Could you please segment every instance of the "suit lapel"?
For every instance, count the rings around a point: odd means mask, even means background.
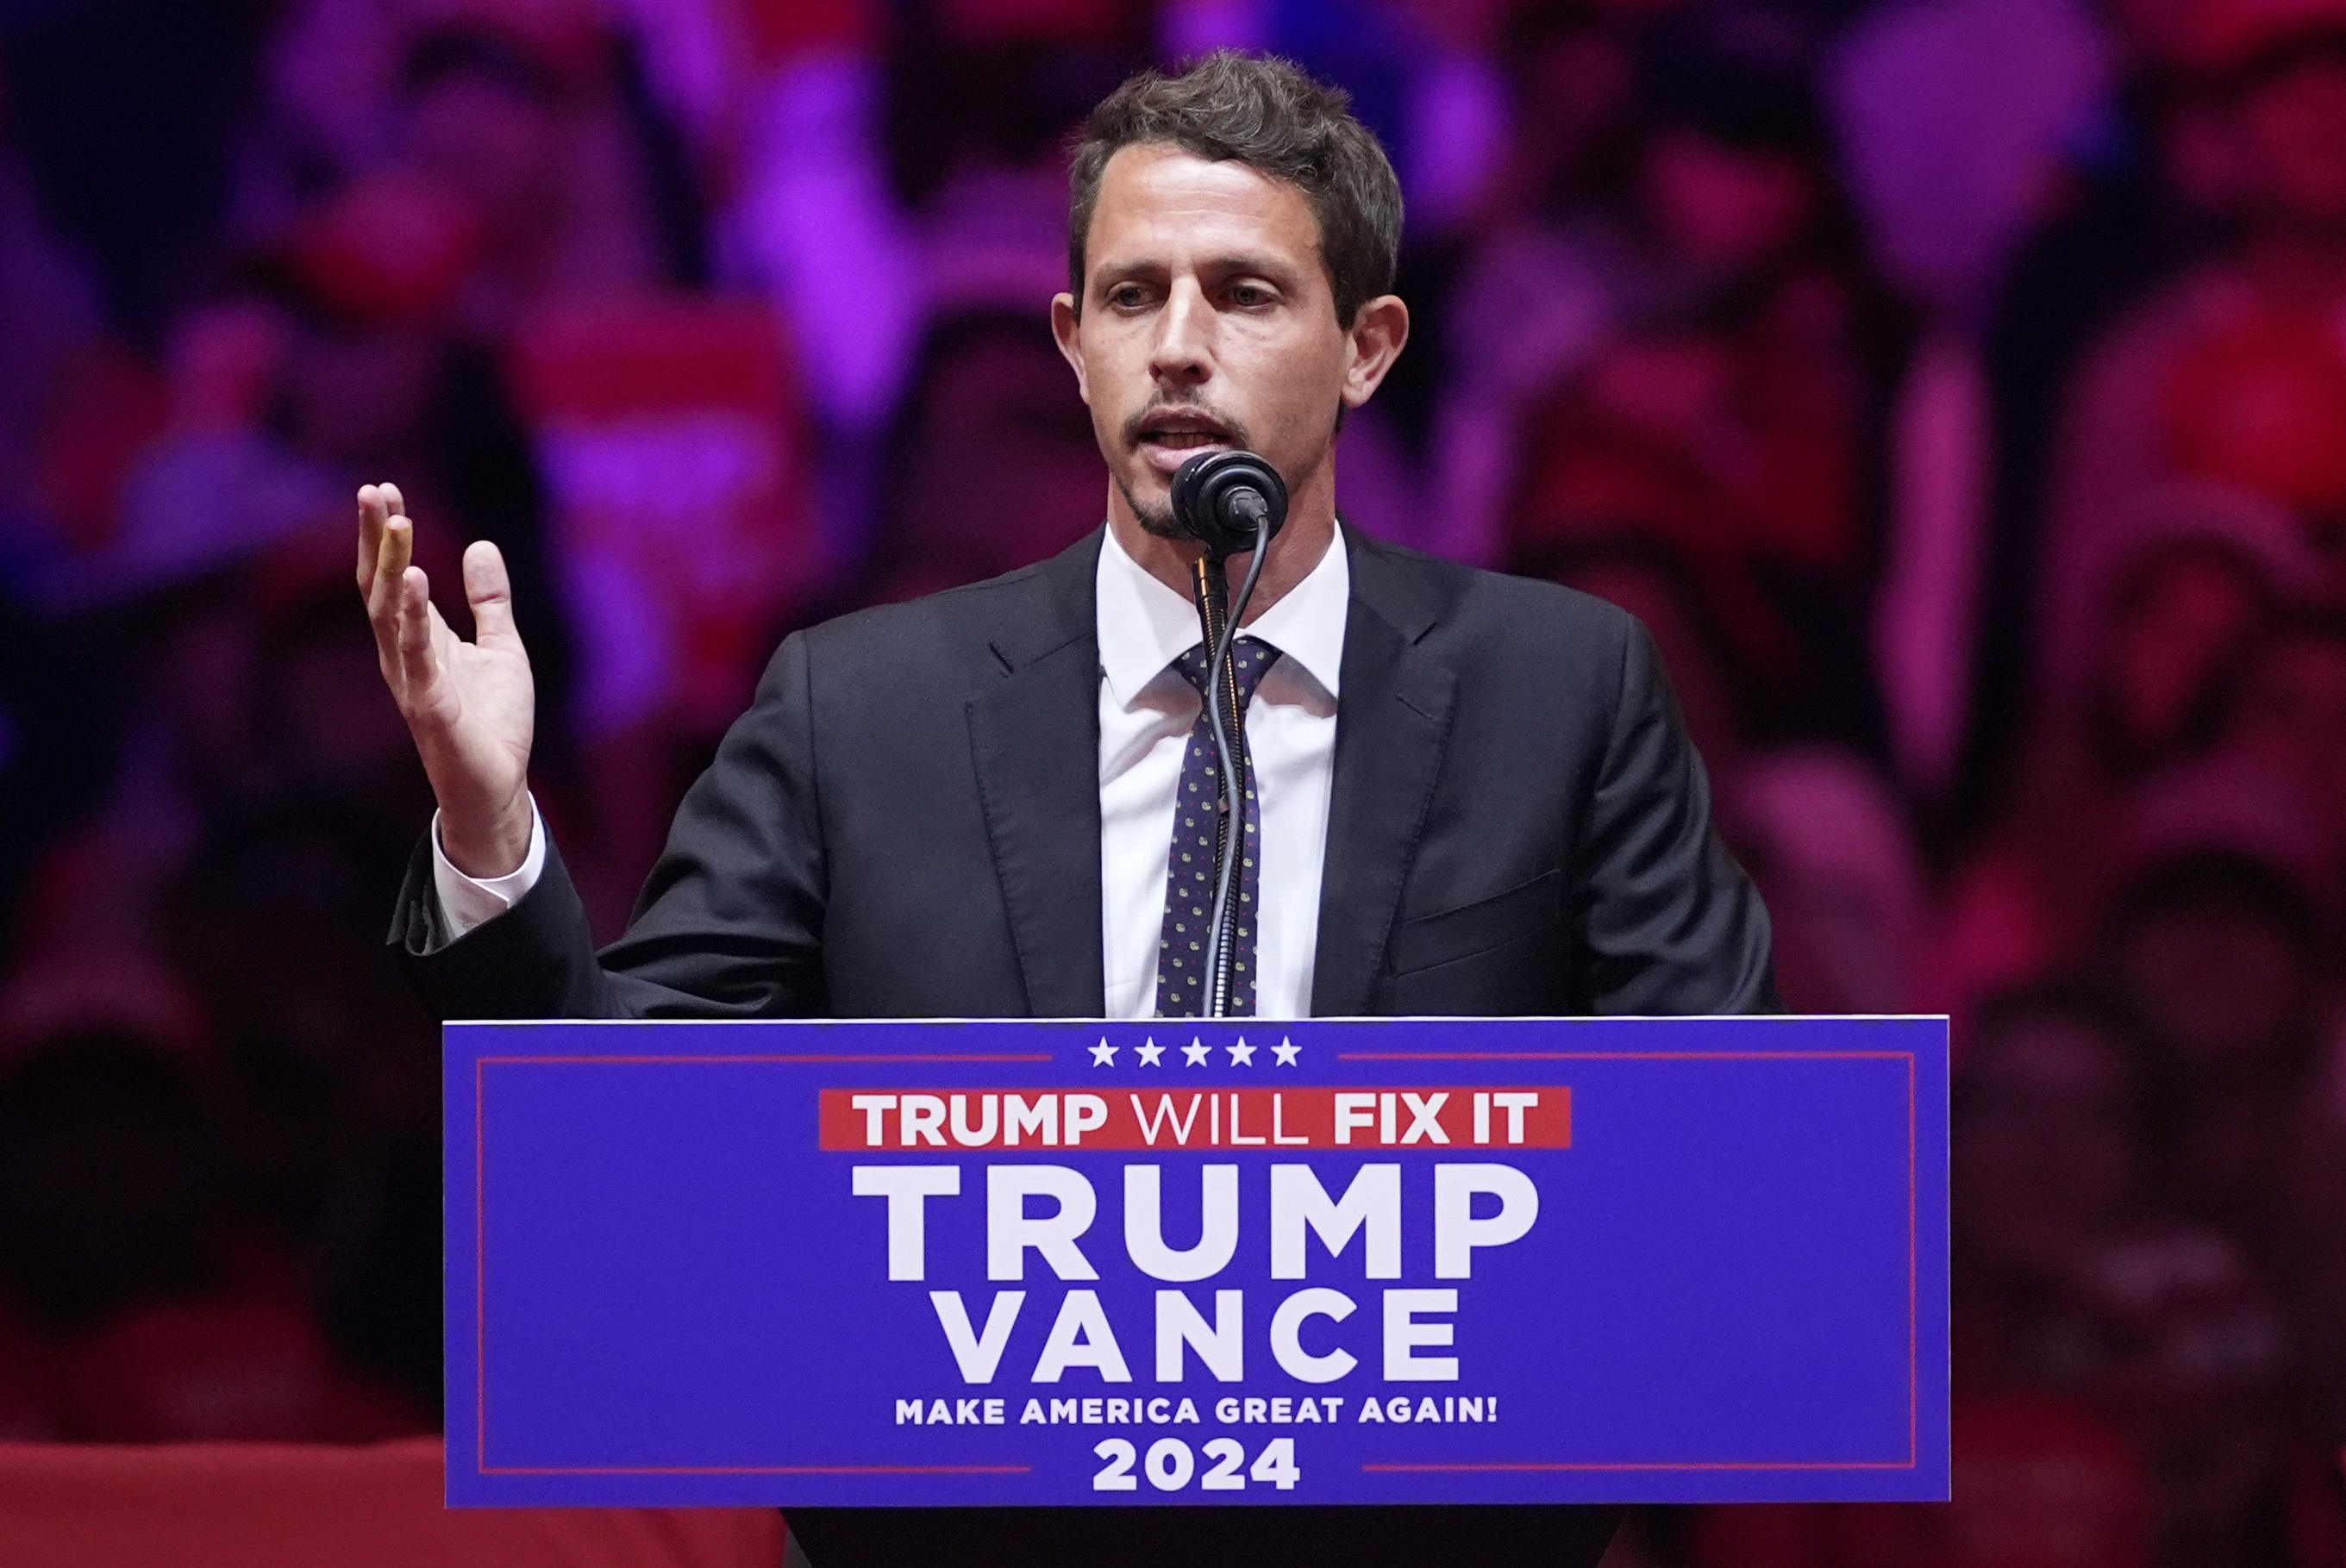
[[[1315,1017],[1367,1013],[1405,881],[1418,844],[1448,738],[1456,686],[1455,673],[1416,646],[1439,614],[1430,586],[1396,558],[1347,527],[1352,589],[1345,630],[1330,812],[1311,1005]]]
[[[1005,905],[1031,1015],[1096,1018],[1105,1011],[1100,871],[1101,836],[1098,786],[1098,660],[1095,604],[1098,532],[1033,570],[991,646],[1001,678],[967,705],[973,758],[994,865]]]

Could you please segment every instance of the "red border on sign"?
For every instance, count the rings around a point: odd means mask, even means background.
[[[1914,1053],[1892,1051],[1602,1052],[1337,1052],[1339,1062],[1700,1061],[1903,1060],[1907,1077],[1909,1164],[1909,1452],[1903,1461],[1368,1461],[1361,1470],[1373,1473],[1807,1471],[1912,1471],[1919,1463],[1919,1171],[1917,1069]],[[493,1064],[821,1064],[899,1063],[1050,1063],[1051,1053],[905,1054],[809,1054],[725,1055],[598,1054],[478,1057],[474,1063],[475,1135],[476,1473],[484,1476],[652,1475],[678,1476],[985,1474],[1031,1474],[1030,1465],[900,1465],[491,1467],[486,1462],[485,1065]]]

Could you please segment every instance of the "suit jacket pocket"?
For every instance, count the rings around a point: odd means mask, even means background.
[[[1553,924],[1561,915],[1562,871],[1552,869],[1515,888],[1469,904],[1399,922],[1393,932],[1388,952],[1388,973],[1398,976],[1470,956],[1498,947]]]

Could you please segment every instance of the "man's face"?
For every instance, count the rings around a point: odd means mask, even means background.
[[[1148,533],[1175,537],[1169,498],[1172,473],[1198,451],[1246,447],[1270,461],[1296,493],[1327,464],[1340,405],[1364,401],[1391,356],[1372,351],[1374,370],[1364,374],[1353,335],[1337,321],[1314,213],[1301,191],[1237,161],[1211,161],[1164,146],[1137,145],[1119,149],[1106,166],[1086,241],[1083,299],[1061,295],[1053,311],[1060,345],[1074,367],[1117,493]]]

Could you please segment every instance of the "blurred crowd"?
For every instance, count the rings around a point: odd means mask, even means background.
[[[0,2],[0,1438],[351,1440],[434,1429],[439,1410],[436,1036],[382,950],[393,891],[431,806],[351,585],[355,485],[396,479],[446,608],[466,539],[503,545],[541,688],[537,793],[604,935],[617,932],[678,799],[782,633],[833,613],[991,575],[1049,555],[1098,523],[1103,472],[1045,309],[1064,280],[1067,133],[1128,70],[1226,43],[1274,49],[1348,87],[1404,178],[1411,349],[1341,443],[1341,509],[1367,532],[1612,598],[1651,626],[1717,786],[1723,830],[1768,896],[1784,996],[1801,1011],[1953,1013],[1957,1496],[1953,1509],[1658,1511],[1637,1517],[1614,1561],[1658,1568],[2337,1564],[2346,1549],[2346,0],[30,0]]]

